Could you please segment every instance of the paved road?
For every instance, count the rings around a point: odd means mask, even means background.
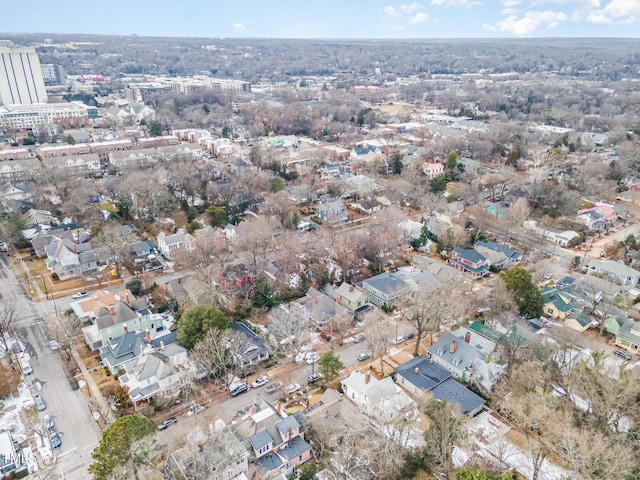
[[[42,478],[54,479],[83,480],[89,478],[87,467],[91,462],[90,453],[100,440],[100,432],[80,391],[73,391],[66,377],[59,352],[51,352],[48,343],[51,337],[47,326],[42,319],[42,313],[48,306],[32,302],[24,290],[6,256],[1,256],[0,261],[0,295],[3,303],[14,303],[16,310],[14,329],[31,356],[31,363],[34,373],[26,378],[33,392],[38,394],[46,401],[47,409],[39,415],[52,414],[56,425],[61,434],[62,446],[55,451],[58,458],[57,465],[40,474]],[[30,437],[34,426],[25,425],[27,433]]]

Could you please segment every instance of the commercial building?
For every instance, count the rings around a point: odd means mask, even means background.
[[[38,55],[33,47],[16,47],[10,42],[1,42],[0,47],[0,105],[29,105],[37,103],[43,103],[48,100]]]
[[[21,105],[0,106],[0,127],[6,127],[18,129],[32,129],[38,125],[50,124],[55,125],[78,126],[89,124],[90,121],[98,118],[98,111],[96,107],[87,106],[80,102],[71,102],[69,103],[55,103],[49,104],[45,103]]]

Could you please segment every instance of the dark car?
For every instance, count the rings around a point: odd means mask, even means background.
[[[615,349],[613,353],[618,356],[624,359],[624,360],[631,361],[632,359],[631,355],[624,351],[619,349]]]
[[[330,335],[325,332],[321,332],[319,336],[320,336],[320,338],[326,341],[332,341],[332,336]]]
[[[406,333],[403,337],[405,340],[406,341],[411,339],[415,337],[415,333]]]
[[[246,384],[242,384],[230,390],[230,396],[235,397],[242,394],[248,392],[249,388]]]
[[[177,418],[175,417],[170,417],[165,420],[158,425],[157,429],[160,431],[167,429],[169,426],[177,422]]]

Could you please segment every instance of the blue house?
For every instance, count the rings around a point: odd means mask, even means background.
[[[481,241],[477,241],[474,246],[474,250],[488,259],[490,263],[490,265],[501,269],[509,269],[521,262],[523,257],[521,253],[504,245],[491,241],[485,242]]]
[[[452,253],[449,263],[453,268],[470,274],[476,278],[484,277],[489,271],[489,262],[486,257],[475,251],[459,247],[456,247]]]

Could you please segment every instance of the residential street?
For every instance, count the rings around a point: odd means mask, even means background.
[[[46,410],[39,412],[40,418],[45,414],[53,415],[56,426],[61,435],[63,445],[55,452],[58,458],[55,466],[39,473],[41,478],[55,479],[84,480],[88,477],[87,468],[91,462],[90,453],[100,440],[100,432],[81,392],[72,390],[65,374],[60,356],[60,351],[52,352],[47,344],[51,338],[47,327],[42,318],[42,305],[34,304],[26,294],[6,256],[1,256],[0,261],[0,293],[3,303],[14,302],[16,312],[15,330],[31,357],[31,363],[34,373],[26,378],[33,393],[41,396],[46,403]],[[35,426],[25,425],[30,437]]]

